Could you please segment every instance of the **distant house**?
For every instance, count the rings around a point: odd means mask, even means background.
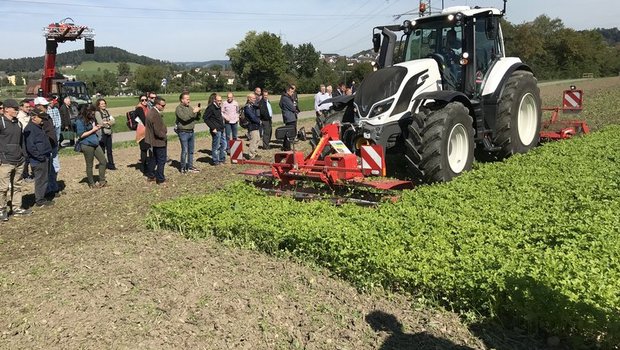
[[[320,54],[320,59],[321,59],[328,63],[333,64],[337,62],[337,61],[340,57],[340,55],[336,54]]]
[[[129,82],[129,78],[126,76],[119,76],[117,80],[118,85],[120,85],[122,87],[127,87],[127,86]]]
[[[235,83],[236,76],[234,72],[225,70],[226,71],[220,71],[219,74],[220,78],[226,80],[226,85],[234,85]]]
[[[17,84],[17,76],[15,75],[6,76],[6,77],[10,85],[16,86]],[[25,78],[21,77],[21,81],[22,80],[20,85],[25,85],[26,83],[26,82]]]

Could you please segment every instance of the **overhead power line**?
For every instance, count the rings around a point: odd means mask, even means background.
[[[47,6],[65,6],[70,7],[114,10],[147,11],[151,12],[155,11],[159,12],[182,13],[186,15],[190,13],[195,14],[234,15],[270,16],[282,17],[283,16],[305,18],[303,17],[318,17],[323,18],[327,17],[338,18],[342,18],[342,14],[336,14],[318,13],[314,14],[310,13],[287,13],[259,12],[248,12],[235,10],[225,11],[184,9],[176,9],[149,7],[150,8],[140,7],[131,7],[117,6],[90,4],[78,4],[62,2],[50,2],[31,0],[0,0],[0,2],[19,4],[44,5]],[[369,18],[375,16],[374,13],[366,14],[352,15],[349,17],[360,18]]]

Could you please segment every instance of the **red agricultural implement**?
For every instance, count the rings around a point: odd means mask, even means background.
[[[590,130],[585,120],[571,119],[560,119],[560,114],[567,114],[578,115],[583,109],[583,91],[571,86],[571,89],[563,92],[562,107],[542,107],[543,111],[551,111],[551,119],[543,121],[541,128],[540,137],[542,141],[557,140],[567,139],[578,134],[588,134]]]
[[[307,157],[303,152],[294,150],[290,151],[277,152],[274,157],[274,162],[267,162],[252,160],[246,160],[243,156],[242,140],[230,140],[231,162],[238,164],[248,164],[269,167],[270,170],[255,169],[242,172],[244,174],[274,180],[279,184],[276,190],[264,185],[263,189],[277,194],[290,194],[299,199],[307,199],[317,197],[324,197],[321,192],[303,185],[306,180],[323,183],[334,193],[345,190],[351,186],[371,190],[370,192],[364,191],[357,199],[355,195],[345,197],[328,197],[337,203],[346,202],[354,202],[360,204],[376,204],[378,200],[386,198],[381,192],[386,192],[389,199],[394,197],[389,195],[389,190],[399,190],[413,187],[412,182],[408,181],[385,178],[385,160],[383,148],[377,145],[362,146],[360,157],[352,153],[339,138],[339,124],[328,124],[321,129],[322,136],[317,145]],[[321,157],[328,146],[332,149],[333,153]],[[372,189],[379,190],[372,193]]]

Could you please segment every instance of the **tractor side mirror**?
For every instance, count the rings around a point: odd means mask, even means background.
[[[498,22],[496,18],[487,18],[486,21],[485,31],[486,37],[489,40],[493,40],[497,38],[498,32]]]
[[[379,33],[374,33],[372,39],[373,45],[373,49],[375,53],[379,52],[379,51],[381,44],[381,34]]]

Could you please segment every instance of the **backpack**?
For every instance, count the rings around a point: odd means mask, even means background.
[[[137,116],[135,114],[135,110],[131,110],[133,111],[128,111],[126,114],[126,123],[127,127],[131,130],[136,130],[138,125],[138,123],[136,120]]]
[[[243,109],[240,109],[239,118],[239,124],[242,128],[247,129],[250,123],[249,119],[246,117],[244,112],[245,108],[241,108]]]

